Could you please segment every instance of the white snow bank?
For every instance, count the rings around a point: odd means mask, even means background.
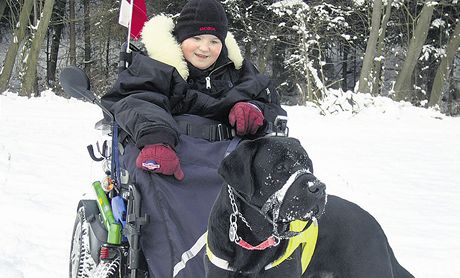
[[[354,201],[374,215],[384,229],[400,263],[418,277],[458,277],[460,266],[457,262],[460,255],[460,184],[458,176],[460,172],[460,118],[446,117],[433,110],[412,107],[406,103],[397,103],[385,98],[373,98],[363,94],[352,97],[360,109],[346,109],[322,117],[321,110],[311,106],[284,107],[288,110],[291,136],[299,138],[314,162],[315,175],[327,184],[328,192]],[[68,256],[76,206],[79,199],[92,197],[91,184],[94,179],[102,177],[101,164],[91,161],[86,152],[86,145],[95,142],[101,134],[92,128],[102,115],[97,107],[88,103],[58,97],[46,91],[42,97],[29,99],[10,93],[0,96],[0,209],[3,213],[0,229],[0,277],[66,277],[68,272]],[[323,111],[334,108],[339,104],[346,108],[347,96],[343,100],[326,102],[322,106]]]

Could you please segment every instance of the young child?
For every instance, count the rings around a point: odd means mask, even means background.
[[[111,92],[103,97],[103,102],[115,116],[118,123],[138,148],[142,149],[136,163],[139,168],[167,175],[173,175],[181,181],[184,177],[174,147],[178,144],[181,131],[173,117],[182,114],[191,114],[215,120],[225,127],[223,133],[229,133],[230,127],[235,127],[237,136],[261,136],[278,115],[286,115],[285,111],[280,107],[277,93],[272,86],[269,78],[260,74],[249,61],[243,59],[233,36],[228,33],[228,21],[224,10],[220,3],[214,0],[190,0],[183,8],[175,26],[170,18],[158,16],[150,20],[143,29],[142,40],[149,56],[135,53],[129,68],[121,73]],[[205,138],[211,141],[216,138]]]

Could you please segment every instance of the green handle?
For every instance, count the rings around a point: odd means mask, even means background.
[[[102,188],[100,181],[94,181],[93,185],[97,198],[97,203],[103,219],[104,224],[108,232],[107,243],[112,244],[121,244],[122,234],[122,228],[120,224],[116,222],[109,202],[105,192]]]

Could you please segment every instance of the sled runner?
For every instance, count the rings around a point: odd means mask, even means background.
[[[234,137],[231,130],[212,120],[193,115],[181,115],[174,118],[181,130],[180,141],[175,150],[181,160],[181,165],[186,177],[184,181],[179,182],[172,177],[148,173],[137,168],[134,159],[128,159],[138,155],[139,150],[117,125],[112,114],[102,106],[100,101],[90,90],[89,79],[81,69],[71,67],[63,70],[60,77],[62,88],[71,96],[97,104],[104,112],[105,120],[98,123],[96,127],[107,133],[110,139],[94,146],[89,146],[88,150],[93,160],[104,162],[105,179],[92,183],[97,200],[81,200],[77,207],[77,214],[72,239],[69,272],[71,277],[154,277],[161,278],[168,277],[189,278],[204,277],[203,255],[205,250],[205,236],[209,213],[216,197],[222,186],[222,181],[216,170],[224,157],[236,147],[241,138]],[[287,135],[286,117],[278,117],[274,125],[268,126],[268,133],[276,135]],[[122,72],[130,62],[131,54],[122,51],[120,57],[119,71]]]

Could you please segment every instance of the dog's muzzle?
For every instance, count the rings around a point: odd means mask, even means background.
[[[307,169],[300,169],[290,176],[289,178],[283,186],[283,187],[271,195],[264,204],[261,209],[262,212],[267,215],[270,210],[272,210],[272,218],[275,223],[278,219],[281,206],[282,205],[287,192],[294,183],[301,175],[306,174],[313,174]],[[314,186],[314,182],[310,185],[309,183],[309,189]]]
[[[246,223],[244,218],[239,211],[234,198],[233,195],[234,194],[245,203],[261,214],[273,227],[273,232],[272,237],[277,240],[274,241],[278,243],[280,239],[288,239],[304,231],[295,232],[284,229],[280,234],[279,228],[279,224],[283,225],[280,227],[287,227],[285,223],[279,223],[280,211],[288,191],[299,178],[304,175],[314,175],[307,169],[300,169],[291,175],[283,186],[269,197],[262,207],[262,208],[257,207],[249,202],[229,185],[228,186],[228,191],[231,202],[233,212],[230,218],[230,227],[229,235],[230,241],[238,243],[242,240],[237,235],[237,231],[236,218],[240,217]],[[322,183],[315,179],[315,181],[308,182],[308,188],[309,192],[314,194],[320,190],[317,183],[322,184]],[[305,215],[308,224],[305,226],[304,230],[308,229],[314,220],[316,213],[313,211]],[[256,247],[251,247],[251,249],[258,248]],[[276,243],[271,245],[276,245]]]

